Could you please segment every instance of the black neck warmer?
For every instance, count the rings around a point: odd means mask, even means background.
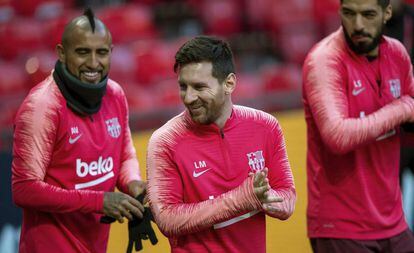
[[[105,93],[107,84],[108,77],[106,75],[102,81],[97,84],[90,84],[84,83],[69,73],[65,66],[58,60],[55,65],[55,70],[53,74],[54,79],[66,101],[69,108],[74,112],[83,116],[91,115],[99,111],[101,105],[102,99]]]

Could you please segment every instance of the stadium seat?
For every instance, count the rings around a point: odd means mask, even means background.
[[[337,29],[340,25],[340,18],[338,14],[339,6],[341,1],[335,0],[313,0],[314,4],[313,12],[314,18],[317,24],[319,29],[320,35],[322,37],[332,32]]]
[[[302,83],[301,74],[301,69],[300,65],[290,64],[283,64],[279,65],[269,65],[263,66],[260,72],[260,76],[263,83],[265,92],[276,91],[300,91]]]
[[[64,9],[72,6],[74,1],[72,0],[15,0],[11,2],[16,14],[28,17],[36,17],[41,19],[58,16],[62,13]]]
[[[46,37],[45,30],[42,25],[42,23],[36,20],[29,18],[14,18],[13,20],[4,24],[0,25],[0,57],[11,60],[17,57],[33,51],[41,49],[44,45],[44,37]]]
[[[159,82],[153,87],[153,91],[156,95],[156,99],[159,109],[163,108],[167,108],[176,107],[182,104],[181,103],[179,92],[179,87],[176,78],[169,78],[163,80]]]
[[[336,16],[338,19],[338,12],[340,4],[340,1],[336,0],[313,0],[313,11],[315,19],[318,22],[325,22],[333,16]]]
[[[160,81],[174,76],[173,68],[174,60],[174,56],[176,51],[179,47],[175,47],[175,44],[165,43],[161,41],[153,40],[148,41],[139,41],[133,44],[132,52],[134,56],[135,60],[135,79],[140,85],[147,86],[151,85]]]
[[[270,12],[269,7],[271,3],[271,0],[257,0],[253,1],[246,1],[246,16],[245,20],[247,24],[251,29],[258,30],[266,30],[269,26],[269,25],[268,21],[266,17],[267,17],[269,10]]]
[[[240,32],[242,29],[241,17],[242,13],[241,7],[239,4],[240,2],[236,0],[211,0],[207,1],[203,1],[200,5],[199,10],[199,15],[201,18],[205,29],[205,33],[223,36],[228,36]]]
[[[305,24],[313,19],[313,9],[312,2],[308,0],[282,0],[274,1],[268,0],[266,12],[264,16],[268,23],[271,30],[276,33],[283,28],[288,25],[299,24]]]
[[[107,7],[97,12],[97,16],[107,25],[112,34],[113,41],[115,44],[120,43],[131,42],[138,39],[151,39],[157,37],[157,31],[153,24],[153,20],[151,9],[145,5],[133,4],[127,4],[129,5],[111,6]]]
[[[129,107],[131,112],[138,112],[147,110],[151,108],[151,101],[153,100],[151,95],[146,88],[142,87],[137,84],[132,80],[126,80],[122,83],[120,83],[126,95]]]
[[[302,64],[307,54],[312,47],[312,46],[316,44],[319,38],[316,25],[311,19],[307,23],[295,23],[288,25],[283,26],[278,33],[272,33],[273,37],[274,45],[282,55],[283,59],[289,63]]]
[[[262,94],[263,94],[264,90],[261,80],[256,76],[258,75],[247,73],[238,73],[237,76],[237,85],[235,90],[233,94],[234,99],[236,102],[241,101],[256,99]]]
[[[3,96],[12,96],[26,91],[28,87],[27,85],[28,79],[28,75],[23,66],[17,62],[0,62],[0,94]]]
[[[114,46],[112,53],[111,62],[111,66],[109,74],[110,78],[122,84],[128,85],[128,83],[132,81],[135,82],[135,59],[133,54],[132,49],[129,45],[124,43],[125,44],[118,44]]]

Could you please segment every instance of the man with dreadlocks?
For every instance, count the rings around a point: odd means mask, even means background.
[[[51,75],[32,89],[22,104],[15,119],[12,173],[12,189],[14,202],[24,210],[20,241],[19,252],[92,252],[97,253],[106,252],[110,226],[99,222],[101,216],[108,215],[123,223],[123,216],[132,221],[133,216],[143,218],[144,206],[134,198],[144,191],[145,185],[140,176],[139,167],[128,124],[128,108],[124,93],[120,86],[108,78],[112,46],[111,34],[103,23],[88,9],[84,14],[72,20],[65,28],[61,43],[56,48],[59,58]],[[121,191],[113,193],[115,186]]]

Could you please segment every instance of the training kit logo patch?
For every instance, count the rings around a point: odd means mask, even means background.
[[[265,160],[263,156],[263,151],[261,150],[253,152],[247,154],[248,159],[248,163],[252,171],[256,172],[257,171],[263,170],[265,167]]]
[[[78,128],[77,126],[75,127],[71,127],[71,133],[69,137],[69,144],[73,144],[75,143],[81,138],[82,134],[83,133],[80,133]]]
[[[194,168],[195,168],[193,172],[193,177],[196,178],[200,177],[202,175],[212,169],[210,168],[205,168],[207,167],[207,163],[203,160],[202,161],[194,162]]]
[[[353,96],[357,96],[362,93],[365,89],[366,88],[362,86],[362,84],[361,80],[357,80],[353,82],[354,86],[353,91],[352,89],[352,94]]]
[[[390,91],[394,98],[399,98],[401,95],[401,89],[400,80],[398,79],[391,79],[390,81],[389,79]]]
[[[118,121],[118,118],[116,117],[105,121],[105,122],[107,126],[107,130],[110,136],[114,138],[118,138],[120,136],[121,132],[121,127]]]

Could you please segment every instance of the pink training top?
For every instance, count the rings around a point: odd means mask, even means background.
[[[154,133],[149,142],[147,163],[149,200],[156,221],[160,229],[170,240],[172,252],[266,252],[265,225],[265,214],[259,201],[253,191],[252,177],[248,177],[249,173],[269,167],[268,176],[272,194],[282,197],[284,201],[275,205],[281,210],[267,215],[284,220],[293,213],[296,197],[293,179],[286,153],[284,139],[279,125],[273,116],[247,107],[234,106],[231,116],[221,131],[215,124],[207,125],[200,125],[193,122],[187,111],[175,117]]]
[[[307,168],[308,176],[308,234],[310,238],[323,237],[359,239],[363,240],[387,238],[396,235],[407,228],[403,213],[399,183],[399,163],[400,147],[399,124],[414,119],[414,101],[409,95],[414,95],[411,62],[403,46],[396,40],[384,36],[380,42],[377,69],[364,56],[356,55],[347,45],[341,28],[316,45],[305,60],[303,72],[304,79],[303,94],[308,140]]]
[[[99,112],[89,117],[81,117],[74,113],[66,106],[66,102],[51,74],[47,79],[32,89],[18,111],[15,121],[12,173],[12,189],[14,202],[24,210],[19,253],[31,252],[87,252],[102,253],[106,252],[109,229],[109,225],[99,223],[100,214],[103,207],[103,192],[113,191],[116,185],[122,192],[127,192],[127,184],[133,180],[140,180],[139,168],[128,124],[128,109],[124,94],[120,86],[111,80],[108,81],[106,92]]]

